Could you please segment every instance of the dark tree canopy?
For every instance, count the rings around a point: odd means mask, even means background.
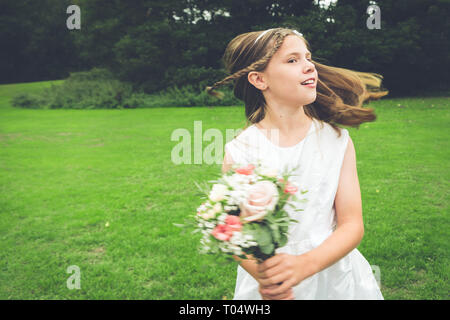
[[[392,93],[406,94],[425,89],[447,88],[449,63],[449,1],[440,0],[389,0],[376,2],[381,10],[381,30],[366,28],[367,7],[376,1],[358,0],[339,0],[327,9],[322,8],[313,1],[225,0],[76,0],[70,1],[62,0],[3,0],[0,6],[0,39],[2,46],[0,53],[0,83],[61,79],[67,77],[69,72],[87,70],[94,67],[106,67],[113,71],[117,77],[149,92],[159,91],[171,86],[196,85],[203,87],[226,76],[222,67],[221,59],[227,43],[240,33],[280,26],[294,27],[305,35],[312,47],[314,57],[324,63],[356,70],[380,73],[385,77],[384,84]],[[81,30],[70,30],[66,28],[67,8],[71,3],[81,7]]]

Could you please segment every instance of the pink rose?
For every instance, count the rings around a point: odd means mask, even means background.
[[[295,194],[298,190],[297,186],[294,184],[288,181],[287,185],[285,186],[284,193],[286,193]]]
[[[246,221],[255,221],[262,220],[266,214],[270,211],[274,209],[278,201],[278,191],[276,185],[270,181],[259,181],[252,185],[248,192],[248,198],[240,204],[241,213],[241,217]]]
[[[233,231],[228,225],[222,224],[220,224],[216,226],[212,232],[212,235],[219,240],[223,241],[227,241],[230,239],[233,232]]]
[[[225,220],[226,225],[233,231],[240,231],[242,227],[242,224],[239,217],[232,215],[227,215],[226,219]]]
[[[256,167],[252,164],[247,165],[247,166],[235,169],[235,172],[240,173],[238,174],[251,175],[253,173],[253,169]]]

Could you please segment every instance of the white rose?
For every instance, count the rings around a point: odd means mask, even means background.
[[[278,172],[279,171],[275,168],[269,167],[262,167],[259,172],[260,172],[261,175],[267,176],[273,178],[277,176]]]
[[[209,198],[212,201],[217,202],[223,200],[228,191],[227,186],[226,186],[222,184],[214,184],[210,193]]]
[[[206,213],[204,213],[201,215],[203,219],[208,220],[215,217],[216,214],[213,209],[208,210]]]
[[[222,211],[222,207],[221,203],[216,203],[213,208],[214,213],[217,213]]]

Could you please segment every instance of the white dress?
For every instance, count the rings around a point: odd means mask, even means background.
[[[309,200],[305,203],[298,203],[296,207],[304,210],[296,212],[287,207],[290,216],[298,221],[289,228],[288,243],[283,247],[277,249],[276,253],[284,253],[299,255],[314,249],[333,233],[336,227],[336,221],[334,204],[341,168],[349,137],[348,129],[342,129],[342,133],[339,139],[336,131],[327,123],[314,119],[305,138],[295,146],[287,147],[280,147],[267,138],[260,129],[253,125],[247,128],[239,135],[225,145],[225,149],[235,163],[245,164],[260,161],[280,170],[300,166],[296,172],[295,180],[299,187],[298,196]],[[331,266],[300,282],[297,286],[293,287],[294,297],[299,300],[355,299],[359,300],[368,299],[383,299],[381,292],[370,265],[360,252],[355,248],[347,255]],[[258,291],[258,282],[238,264],[234,300],[258,300],[263,299]],[[300,195],[301,190],[309,190],[305,195]]]

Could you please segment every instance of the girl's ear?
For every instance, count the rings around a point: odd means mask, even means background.
[[[255,87],[260,90],[263,90],[267,88],[267,84],[264,77],[260,72],[252,71],[248,74],[248,81]]]

